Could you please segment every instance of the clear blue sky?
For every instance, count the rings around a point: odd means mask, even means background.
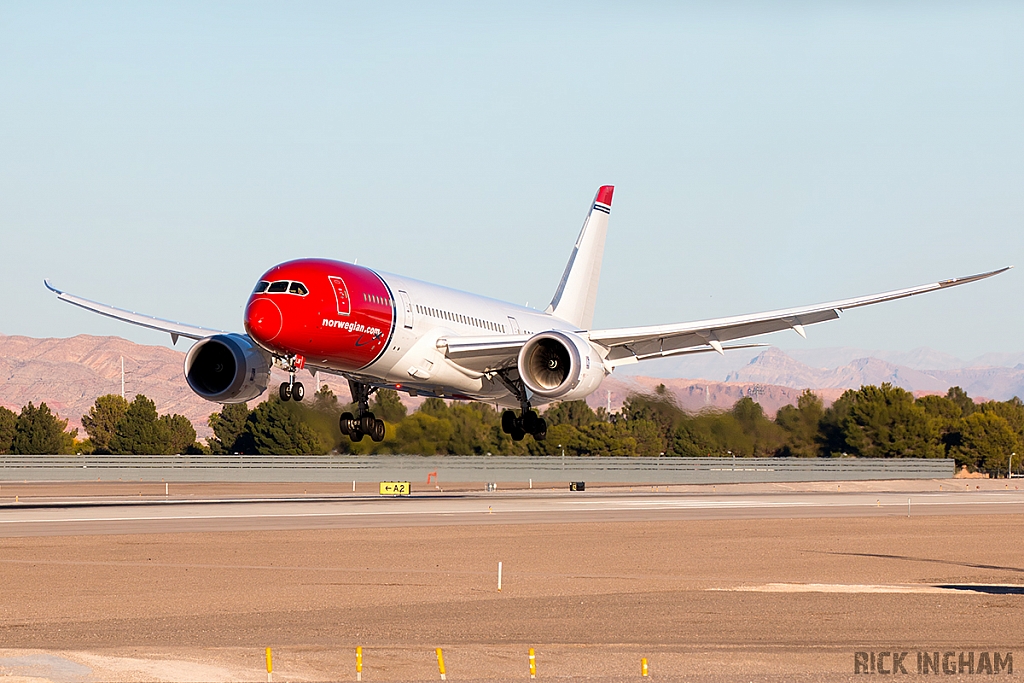
[[[761,3],[451,4],[6,2],[0,5],[0,272],[0,333],[39,336],[115,334],[146,343],[166,343],[164,336],[110,321],[59,303],[43,289],[42,278],[89,298],[205,326],[240,329],[243,303],[260,272],[277,262],[302,255],[337,258],[540,307],[547,304],[596,187],[617,185],[595,325],[604,327],[688,320],[811,303],[1024,263],[1024,5],[1017,3]],[[1024,267],[985,283],[850,313],[840,321],[810,328],[807,343],[792,335],[771,338],[784,346],[854,346],[900,350],[924,345],[962,356],[1024,349]]]

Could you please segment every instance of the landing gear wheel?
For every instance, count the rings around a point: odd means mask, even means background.
[[[350,435],[355,429],[355,423],[354,416],[349,412],[345,412],[340,416],[339,425],[340,430],[343,435]]]
[[[350,439],[354,442],[359,442],[364,438],[364,434],[361,430],[356,430],[349,433]]]
[[[546,419],[539,417],[537,417],[532,434],[537,441],[543,441],[546,437],[547,428]]]
[[[513,441],[521,441],[525,438],[525,433],[521,428],[516,427],[511,431],[510,435]]]
[[[504,410],[501,416],[501,427],[503,432],[510,435],[516,427],[517,423],[517,418],[513,410]]]
[[[291,397],[297,402],[301,402],[304,397],[304,388],[301,382],[295,382],[291,388]]]
[[[363,433],[372,435],[374,432],[375,417],[373,413],[365,413],[359,417],[359,428]]]
[[[280,400],[285,402],[291,399],[291,392],[287,382],[281,384],[279,388],[279,392]]]
[[[528,410],[521,413],[520,422],[522,430],[529,434],[534,434],[537,430],[537,424],[540,419],[535,410]]]
[[[371,439],[375,442],[382,442],[385,437],[385,426],[384,421],[380,419],[375,419],[373,425],[373,429],[370,433]]]

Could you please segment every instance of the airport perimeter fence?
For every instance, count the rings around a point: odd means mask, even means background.
[[[131,480],[179,482],[348,482],[410,481],[420,486],[429,479],[440,484],[476,482],[539,483],[581,481],[599,483],[650,484],[688,484],[915,479],[942,479],[954,477],[955,465],[953,459],[763,458],[742,458],[499,456],[373,456],[119,455],[46,456],[31,455],[0,455],[0,481],[104,481]]]

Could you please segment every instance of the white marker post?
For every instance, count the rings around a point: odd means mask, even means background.
[[[166,483],[165,481],[165,497],[169,495],[169,483]]]
[[[502,588],[502,562],[498,561],[498,565],[497,582],[497,587],[499,593]]]
[[[355,492],[356,492],[356,482],[357,481],[353,480],[352,485],[352,491]]]

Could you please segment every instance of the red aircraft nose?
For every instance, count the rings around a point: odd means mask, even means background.
[[[258,298],[251,302],[246,310],[245,323],[248,332],[256,340],[260,342],[270,342],[280,334],[283,324],[282,314],[276,303],[266,298]]]

